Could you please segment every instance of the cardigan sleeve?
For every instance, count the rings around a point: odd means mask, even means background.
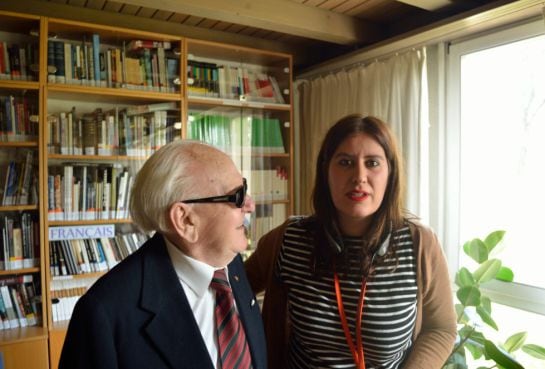
[[[417,256],[418,284],[420,289],[418,306],[422,311],[418,313],[420,321],[420,327],[417,321],[417,335],[411,351],[403,367],[405,369],[419,369],[423,368],[434,369],[441,368],[453,349],[457,332],[456,317],[453,302],[450,280],[446,260],[435,234],[429,229],[419,225],[417,235],[413,241],[417,246],[416,252]]]
[[[268,369],[284,369],[289,333],[289,322],[287,310],[287,294],[285,288],[282,284],[279,279],[274,276],[275,264],[283,242],[284,232],[288,222],[272,230],[261,238],[255,251],[245,263],[246,272],[251,286],[255,294],[265,291],[264,299],[262,309],[262,315],[267,343]]]

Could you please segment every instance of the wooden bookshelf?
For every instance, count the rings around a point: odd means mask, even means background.
[[[0,222],[3,229],[20,229],[23,233],[23,227],[20,222],[22,214],[27,214],[32,218],[35,225],[32,232],[39,245],[36,257],[39,263],[31,267],[6,267],[0,271],[0,281],[4,281],[11,286],[23,285],[23,278],[31,277],[35,286],[42,286],[41,290],[35,292],[41,297],[41,309],[35,310],[36,325],[28,326],[8,327],[4,320],[0,334],[0,350],[3,355],[3,364],[5,368],[16,369],[48,369],[48,330],[44,296],[45,276],[43,272],[43,226],[40,203],[30,203],[27,191],[36,185],[36,193],[40,194],[39,174],[41,167],[40,127],[35,118],[39,118],[42,107],[40,78],[38,71],[34,68],[40,65],[39,33],[42,23],[41,17],[0,11],[0,37],[2,57],[9,56],[9,74],[6,65],[6,58],[0,69],[0,93],[3,117],[0,129],[0,201]],[[4,233],[1,238],[7,249],[2,248],[2,261],[7,263],[6,254],[17,256],[17,242],[14,235],[6,239]],[[17,174],[17,185],[14,193],[7,189],[8,173],[14,169]],[[28,161],[19,156],[19,153],[32,153]],[[38,181],[28,182],[28,188],[24,183],[35,175]],[[19,50],[19,58],[24,53],[24,59],[14,60]],[[12,162],[15,166],[8,170]],[[29,245],[26,240],[22,245]],[[11,218],[9,226],[7,220]]]
[[[56,276],[50,243],[57,242],[51,235],[58,229],[71,229],[81,227],[112,227],[116,233],[131,233],[134,225],[126,216],[119,218],[112,207],[118,205],[111,201],[108,215],[87,219],[81,208],[52,212],[51,205],[56,206],[58,188],[51,187],[51,176],[73,176],[68,183],[77,184],[79,173],[64,172],[64,168],[102,168],[98,175],[113,176],[127,172],[134,175],[152,151],[174,138],[190,138],[191,114],[225,114],[237,121],[264,119],[274,122],[276,138],[282,141],[273,151],[253,146],[235,148],[228,153],[256,191],[259,182],[264,191],[271,191],[273,185],[263,180],[262,172],[269,176],[276,170],[284,176],[281,194],[267,194],[256,197],[258,212],[252,220],[260,229],[252,232],[253,245],[262,233],[275,226],[268,216],[277,211],[283,218],[293,213],[293,160],[292,59],[290,55],[205,41],[158,33],[0,11],[0,41],[31,39],[38,44],[38,73],[32,72],[27,80],[0,78],[0,96],[27,93],[38,103],[39,131],[36,139],[0,140],[0,154],[17,150],[34,150],[38,183],[38,203],[33,205],[20,204],[0,205],[0,215],[24,212],[31,212],[39,217],[40,262],[37,267],[0,271],[0,279],[20,275],[32,275],[40,280],[42,301],[41,325],[0,331],[0,348],[4,353],[4,367],[11,369],[57,368],[69,320],[54,320],[52,303],[53,289],[65,282],[84,283],[86,279],[95,279],[105,274],[106,270]],[[262,81],[274,81],[276,88],[271,84],[265,87],[268,92],[250,89],[231,96],[195,96],[193,87],[187,84],[191,71],[187,64],[195,60],[224,65],[234,72],[259,73]],[[119,137],[120,141],[106,144],[95,137],[94,151],[87,152],[81,134],[62,141],[57,135],[70,113],[72,132],[93,119],[100,120],[108,114]],[[172,47],[164,50],[128,51],[133,40],[153,40]],[[149,134],[152,117],[167,121],[167,138]],[[176,108],[136,113],[137,107],[174,103]],[[135,59],[141,60],[145,73],[135,76],[129,65]],[[106,61],[98,71],[93,66],[101,57],[111,63],[109,69]],[[134,132],[144,138],[131,147]],[[99,59],[94,59],[94,39],[99,48]],[[117,73],[111,65],[121,66],[124,72]],[[260,136],[265,136],[272,132],[263,130]],[[84,59],[89,67],[84,74]],[[151,76],[146,68],[151,63]],[[61,56],[71,55],[61,62]],[[63,206],[71,203],[64,199]],[[131,180],[127,177],[127,189]]]
[[[186,61],[188,72],[186,137],[209,140],[230,155],[248,181],[249,189],[256,203],[256,210],[252,216],[250,229],[251,245],[256,245],[259,238],[266,232],[285,220],[287,216],[293,213],[293,154],[292,73],[292,61],[290,55],[216,43],[207,41],[188,39]]]

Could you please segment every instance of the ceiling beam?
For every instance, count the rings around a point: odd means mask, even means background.
[[[175,23],[106,11],[75,6],[40,0],[0,1],[0,10],[4,10],[23,13],[105,25],[165,34],[175,35],[202,40],[213,41],[223,43],[292,54],[294,65],[307,65],[316,60],[314,55],[308,47],[276,41],[257,38],[235,33],[224,32],[212,29],[202,28]]]
[[[185,14],[258,28],[344,45],[367,43],[375,41],[380,37],[380,31],[377,27],[362,20],[316,7],[308,6],[289,0],[185,0],[155,0],[152,8]],[[122,0],[126,4],[147,7],[151,6],[149,0]]]
[[[399,2],[407,4],[416,7],[429,11],[435,11],[453,4],[453,0],[396,0]]]

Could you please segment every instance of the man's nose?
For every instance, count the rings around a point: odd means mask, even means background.
[[[242,208],[245,213],[251,213],[255,211],[255,203],[253,199],[250,195],[247,194],[245,200],[243,207],[244,208]]]

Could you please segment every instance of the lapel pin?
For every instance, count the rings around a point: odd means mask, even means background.
[[[253,299],[251,301],[251,306],[253,307],[255,305],[256,301],[257,300]]]
[[[239,279],[238,275],[235,275],[234,278],[234,280],[238,282],[239,280]]]

